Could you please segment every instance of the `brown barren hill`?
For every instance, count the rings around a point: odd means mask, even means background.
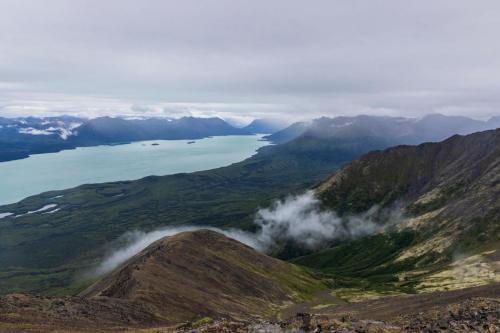
[[[205,317],[239,320],[259,320],[296,301],[303,301],[315,292],[326,287],[296,266],[265,255],[237,241],[213,231],[199,230],[179,234],[158,240],[101,279],[78,296],[55,297],[15,294],[0,297],[0,332],[18,332],[33,331],[37,332],[68,331],[109,332],[163,327],[184,322],[194,322]]]
[[[282,305],[301,299],[305,295],[323,286],[295,266],[262,254],[244,244],[213,231],[200,230],[191,232],[186,232],[157,241],[84,291],[80,296],[93,299],[106,298],[118,299],[147,305],[153,313],[164,322],[177,322],[205,317],[225,317],[243,319],[263,317]]]

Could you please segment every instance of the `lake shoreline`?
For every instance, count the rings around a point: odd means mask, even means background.
[[[211,136],[206,136],[188,137],[180,139],[165,139],[137,140],[139,141],[133,140],[120,142],[110,143],[102,143],[83,145],[73,145],[53,147],[53,149],[47,149],[43,151],[38,152],[24,153],[15,154],[11,157],[0,156],[0,165],[3,163],[26,159],[36,155],[41,155],[46,154],[57,153],[69,150],[74,150],[80,148],[96,147],[105,146],[114,146],[130,144],[139,142],[150,141],[185,141],[200,140],[207,139],[215,137],[236,136],[262,135],[258,133],[252,134],[227,134]],[[266,139],[261,137],[260,141],[269,141]],[[269,134],[262,134],[263,137]]]
[[[262,141],[262,135],[226,135],[206,138],[199,140],[194,144],[188,144],[193,139],[173,140],[154,140],[140,141],[110,145],[102,145],[70,149],[42,154],[34,154],[27,158],[0,163],[0,206],[7,205],[18,202],[30,196],[51,191],[63,190],[85,184],[135,180],[150,176],[163,176],[178,173],[186,173],[207,170],[232,164],[243,160],[255,154],[261,148],[270,144],[266,141]]]

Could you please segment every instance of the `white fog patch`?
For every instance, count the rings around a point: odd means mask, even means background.
[[[47,129],[47,131],[56,132],[57,132],[61,139],[66,140],[71,136],[74,135],[74,130],[79,127],[82,123],[77,123],[75,122],[68,124],[66,128],[64,122],[58,122],[61,127],[51,127]]]
[[[316,198],[313,191],[309,191],[301,195],[290,196],[283,200],[277,201],[269,208],[259,210],[255,222],[261,229],[257,236],[261,244],[268,248],[273,246],[277,241],[290,240],[307,248],[313,249],[329,241],[337,239],[355,238],[371,234],[382,230],[388,226],[398,223],[401,219],[401,209],[382,210],[376,205],[364,213],[340,218],[334,211],[322,209],[320,200]],[[377,222],[376,216],[380,217],[383,223]]]
[[[26,127],[28,128],[21,128],[17,131],[22,134],[37,135],[50,135],[54,134],[54,133],[48,130],[43,130],[37,129],[30,127]]]
[[[248,232],[232,229],[222,229],[210,227],[192,226],[186,226],[182,227],[168,227],[149,232],[145,232],[136,230],[126,233],[119,238],[117,242],[125,244],[112,250],[95,270],[91,275],[100,275],[109,272],[127,260],[140,252],[154,242],[162,238],[175,235],[182,232],[206,229],[221,233],[228,237],[232,238],[255,249],[260,249],[260,245],[253,234]]]
[[[330,241],[338,239],[356,238],[381,231],[388,226],[398,223],[402,218],[400,209],[381,210],[377,205],[362,214],[345,217],[339,217],[334,211],[322,209],[320,200],[315,197],[311,190],[301,195],[290,196],[283,200],[278,200],[268,208],[259,210],[254,221],[261,228],[256,233],[252,233],[234,229],[222,229],[204,226],[168,227],[148,232],[138,230],[125,233],[115,242],[123,245],[112,248],[101,263],[90,275],[99,275],[109,272],[143,250],[155,241],[167,236],[172,236],[181,232],[205,229],[216,231],[247,245],[261,252],[269,252],[279,241],[292,241],[301,246],[311,249],[317,248]]]
[[[74,130],[79,127],[82,123],[74,122],[67,124],[63,122],[59,121],[54,124],[59,126],[51,126],[45,129],[38,129],[31,127],[23,127],[18,129],[18,132],[22,134],[35,135],[39,136],[42,135],[48,136],[51,135],[58,135],[61,139],[66,140],[71,136],[75,134]],[[43,125],[48,125],[53,123],[45,121],[40,124]]]

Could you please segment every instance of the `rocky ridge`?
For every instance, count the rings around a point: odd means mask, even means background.
[[[374,151],[347,165],[316,187],[317,192],[325,206],[343,215],[356,214],[377,206],[390,210],[396,207],[403,213],[397,226],[386,231],[385,243],[397,243],[403,233],[410,235],[405,242],[393,247],[390,252],[393,257],[390,262],[386,260],[380,268],[395,267],[393,271],[400,282],[411,281],[413,289],[430,291],[465,288],[500,281],[500,264],[498,246],[500,242],[500,129],[462,136],[456,135],[440,143],[427,143],[416,146],[399,146],[380,151]],[[369,243],[374,237],[365,240],[364,250],[373,253]],[[310,262],[319,260],[317,254]],[[379,241],[373,246],[381,246]]]

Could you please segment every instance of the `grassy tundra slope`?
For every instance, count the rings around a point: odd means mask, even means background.
[[[429,143],[416,146],[399,146],[382,151],[369,153],[339,170],[315,189],[325,205],[344,215],[365,211],[374,205],[389,207],[395,204],[403,205],[404,217],[400,223],[386,232],[340,243],[316,253],[296,259],[293,262],[314,268],[336,278],[337,287],[355,286],[390,291],[429,291],[469,287],[500,281],[500,141],[500,129],[463,136],[454,136],[440,143]]]

